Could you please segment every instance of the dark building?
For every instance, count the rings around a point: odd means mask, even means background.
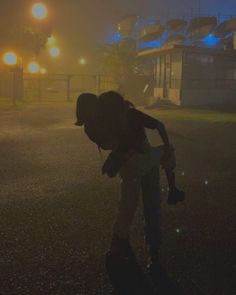
[[[178,105],[196,105],[219,104],[236,104],[236,50],[227,50],[211,48],[204,48],[191,46],[173,45],[169,47],[146,49],[138,53],[139,57],[153,58],[154,64],[154,74],[155,78],[154,87],[154,100],[158,99],[168,99]]]

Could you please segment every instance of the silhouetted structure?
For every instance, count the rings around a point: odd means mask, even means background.
[[[178,105],[196,105],[219,104],[236,104],[236,50],[227,50],[212,48],[204,48],[191,46],[173,45],[169,47],[148,49],[138,53],[138,57],[152,58],[154,61],[155,80],[153,93],[154,95],[154,102],[157,98],[162,99],[167,99]]]

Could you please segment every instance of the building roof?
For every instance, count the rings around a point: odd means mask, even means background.
[[[217,48],[206,48],[193,46],[179,45],[172,45],[168,47],[156,48],[145,49],[143,50],[138,52],[137,55],[139,57],[149,57],[162,55],[168,53],[170,53],[174,51],[181,51],[195,53],[209,54],[216,55],[232,56],[236,58],[236,50],[225,50]]]

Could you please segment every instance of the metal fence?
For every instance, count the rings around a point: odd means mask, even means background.
[[[119,85],[112,77],[100,75],[74,75],[57,74],[43,75],[45,76],[32,75],[26,74],[28,75],[24,75],[24,97],[26,100],[37,101],[49,100],[66,101],[64,100],[70,101],[77,97],[80,94],[84,92],[92,92],[98,94],[104,91],[110,90],[114,90],[118,89]]]
[[[0,72],[0,98],[2,99],[6,99],[11,100],[15,105],[15,102],[23,97],[23,74],[22,70],[16,69],[12,69],[14,70],[8,71]]]

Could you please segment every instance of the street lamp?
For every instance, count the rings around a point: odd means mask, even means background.
[[[60,49],[57,47],[55,46],[50,48],[50,53],[51,57],[55,58],[59,56],[60,54]]]
[[[56,41],[57,41],[54,35],[52,35],[48,38],[47,43],[47,45],[51,45],[49,46],[55,45]]]
[[[9,66],[13,66],[17,65],[18,59],[17,60],[17,55],[12,51],[8,52],[6,52],[3,56],[3,60],[4,64]]]
[[[85,65],[87,62],[88,61],[84,58],[81,58],[79,61],[80,65]]]
[[[41,68],[40,71],[40,73],[44,75],[45,74],[47,73],[47,69],[45,68]]]
[[[28,71],[32,74],[38,74],[40,71],[40,67],[38,63],[36,62],[32,62],[28,64]]]
[[[33,17],[39,20],[41,20],[45,19],[48,15],[48,11],[46,6],[42,3],[35,3],[32,7],[32,13]]]
[[[3,61],[5,65],[9,67],[10,72],[12,73],[12,99],[13,105],[16,105],[16,101],[17,99],[21,99],[23,95],[22,88],[23,90],[23,75],[22,62],[22,58],[20,57],[18,58],[15,52],[11,51],[7,52],[3,55]]]

